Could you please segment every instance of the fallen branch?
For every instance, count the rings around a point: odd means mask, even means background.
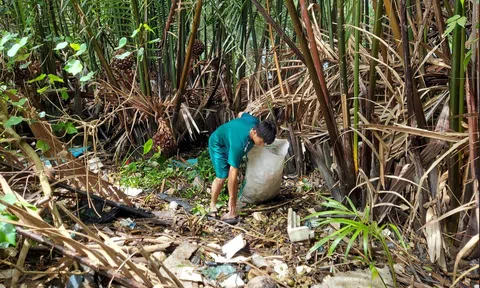
[[[70,186],[63,183],[55,183],[54,186],[56,187],[63,188],[67,190],[84,196],[89,197],[94,200],[103,202],[108,205],[119,209],[122,211],[134,216],[142,218],[152,218],[151,221],[157,224],[169,226],[173,223],[173,219],[154,219],[155,215],[144,211],[140,209],[130,207],[95,195],[90,195],[86,192]]]
[[[60,246],[56,245],[50,241],[45,239],[41,236],[37,234],[31,232],[17,226],[16,229],[18,234],[23,236],[36,242],[47,246],[51,248],[56,252],[74,260],[111,279],[112,279],[120,284],[128,287],[137,288],[146,288],[148,287],[132,279],[126,277],[111,269],[102,269],[99,264],[94,263],[89,259],[85,257],[81,257],[75,252]]]

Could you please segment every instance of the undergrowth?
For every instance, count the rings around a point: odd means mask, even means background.
[[[170,188],[175,188],[178,180],[186,180],[191,185],[197,177],[201,182],[208,183],[212,182],[216,176],[209,156],[208,151],[202,151],[197,158],[197,163],[186,163],[173,158],[167,159],[158,153],[146,160],[141,160],[133,162],[127,163],[123,166],[120,172],[120,186],[145,189],[156,189],[161,187],[165,179],[164,191]],[[185,198],[191,198],[195,192],[199,192],[197,187],[186,187],[181,192],[181,196]]]
[[[374,244],[378,244],[382,248],[383,252],[387,259],[387,262],[392,278],[395,287],[398,287],[394,267],[394,261],[387,242],[386,230],[391,230],[398,239],[401,249],[407,252],[407,247],[399,230],[395,225],[391,224],[380,225],[375,221],[372,220],[370,208],[367,206],[364,211],[358,211],[349,198],[346,199],[350,207],[348,207],[339,202],[329,198],[322,197],[325,201],[320,204],[325,207],[325,211],[314,213],[304,219],[320,218],[319,227],[327,228],[332,225],[337,225],[339,228],[334,232],[327,235],[321,239],[310,249],[309,254],[322,247],[329,242],[332,241],[328,249],[327,256],[331,256],[343,240],[347,243],[344,255],[347,261],[349,253],[354,247],[358,248],[359,257],[355,257],[368,266],[372,273],[372,278],[379,277],[383,281],[375,265],[375,257],[372,248]]]

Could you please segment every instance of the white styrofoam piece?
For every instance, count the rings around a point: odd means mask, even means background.
[[[294,212],[292,208],[289,208],[288,212],[287,229],[288,234],[291,242],[297,242],[307,240],[313,238],[314,238],[314,233],[311,229],[306,226],[300,226],[300,217]]]

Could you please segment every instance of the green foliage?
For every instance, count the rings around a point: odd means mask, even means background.
[[[13,58],[14,57],[15,57],[19,50],[27,44],[28,38],[29,37],[23,37],[20,41],[12,46],[7,53],[8,56]]]
[[[3,219],[12,220],[11,216],[1,214],[3,215],[0,215],[0,249],[4,249],[9,247],[10,245],[12,246],[16,246],[16,230],[14,226],[12,224],[6,223],[2,221]]]
[[[451,17],[446,21],[447,25],[447,28],[442,36],[445,37],[449,35],[455,28],[458,25],[465,28],[465,25],[467,21],[467,19],[465,16],[461,16],[457,14],[458,15],[454,15]]]
[[[81,77],[79,81],[82,82],[86,82],[90,81],[95,73],[96,72],[91,71],[93,72],[90,72],[86,75]]]
[[[68,134],[75,134],[79,132],[77,130],[73,123],[69,122],[60,122],[52,126],[54,132],[65,132]]]
[[[3,222],[2,219],[11,220],[16,220],[14,216],[10,215],[6,210],[5,212],[6,206],[0,203],[0,249],[4,249],[10,246],[16,246],[16,232],[15,227],[11,224]],[[17,201],[15,195],[10,193],[0,197],[0,200],[12,205]]]
[[[16,125],[20,124],[23,120],[23,117],[21,116],[12,116],[4,123],[4,127],[7,128],[9,128]]]
[[[114,49],[117,50],[123,48],[127,43],[127,39],[126,37],[122,37],[119,41],[119,43],[117,47]]]
[[[38,140],[36,143],[36,148],[40,150],[44,153],[47,152],[50,148],[50,147],[46,142],[42,140]]]
[[[370,208],[366,207],[364,211],[358,211],[353,203],[347,197],[348,207],[337,201],[329,198],[321,197],[325,200],[321,205],[325,207],[325,211],[314,213],[304,219],[309,219],[317,217],[327,217],[319,223],[319,227],[325,227],[334,224],[338,224],[341,228],[334,232],[326,236],[319,241],[310,249],[309,253],[314,252],[328,242],[332,241],[329,248],[327,256],[331,256],[341,242],[346,236],[350,239],[347,245],[344,256],[346,261],[350,251],[357,240],[359,245],[363,246],[363,250],[362,261],[371,266],[373,259],[373,254],[371,250],[372,242],[375,241],[379,242],[383,249],[383,251],[387,257],[390,270],[395,283],[396,283],[395,273],[393,267],[393,260],[384,235],[383,231],[388,228],[392,230],[398,239],[402,247],[406,252],[407,248],[403,241],[401,233],[395,225],[391,224],[387,224],[379,226],[377,222],[370,220]],[[376,271],[371,269],[372,273]]]
[[[45,79],[47,75],[45,74],[41,74],[35,78],[28,81],[26,82],[30,84],[36,82],[40,81]]]
[[[183,178],[187,180],[190,184],[198,176],[202,181],[211,182],[215,177],[215,173],[207,151],[203,151],[198,157],[197,164],[190,166],[179,166],[177,162],[173,159],[166,160],[160,153],[157,153],[147,160],[142,160],[129,163],[123,167],[120,173],[121,177],[120,184],[126,186],[145,189],[159,187],[165,179],[165,188],[173,187],[174,181]],[[188,187],[182,191],[180,196],[186,198],[191,198],[202,189],[198,187]],[[148,148],[148,140],[144,147],[144,153]]]
[[[115,58],[122,60],[128,57],[129,57],[132,52],[126,51],[128,52],[125,52],[119,55],[116,55]]]
[[[54,49],[55,50],[61,50],[67,47],[68,46],[68,42],[66,41],[58,43]]]
[[[66,71],[74,76],[80,73],[83,69],[83,65],[80,60],[74,59],[70,59],[67,63],[64,69]]]
[[[144,155],[148,154],[151,150],[153,146],[153,141],[154,140],[150,139],[144,144],[143,149],[143,153]]]

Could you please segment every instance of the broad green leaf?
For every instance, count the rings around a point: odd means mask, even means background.
[[[83,54],[87,49],[87,45],[84,43],[82,44],[81,44],[79,49],[75,54],[75,56],[79,56]]]
[[[16,196],[12,193],[8,193],[3,196],[0,197],[0,201],[1,200],[11,205],[15,204],[17,201],[17,200]],[[6,208],[6,206],[0,203],[0,211],[4,211]]]
[[[79,51],[81,47],[81,45],[76,43],[71,43],[70,46],[74,51]]]
[[[40,149],[43,153],[47,152],[50,148],[50,147],[46,142],[42,140],[38,140],[36,143],[36,148]]]
[[[67,47],[68,46],[68,42],[66,41],[64,42],[58,43],[54,49],[55,50],[61,50]]]
[[[63,100],[67,100],[69,99],[69,95],[66,91],[62,90],[61,92],[61,96]]]
[[[117,47],[114,49],[116,50],[120,49],[126,45],[127,43],[127,39],[126,37],[122,37],[119,41],[119,43]]]
[[[8,56],[10,57],[14,57],[22,47],[26,45],[28,38],[29,37],[23,37],[20,41],[12,46],[7,53]]]
[[[50,86],[45,86],[39,89],[37,89],[37,93],[41,94],[45,92],[49,87]]]
[[[22,122],[23,121],[23,117],[21,116],[11,116],[4,124],[5,128],[9,128],[18,124]]]
[[[0,47],[4,46],[4,44],[5,44],[12,39],[13,39],[19,34],[15,33],[5,32],[0,41]]]
[[[67,134],[74,134],[78,133],[77,129],[75,127],[72,122],[67,122],[65,126],[65,130]]]
[[[19,66],[20,69],[25,69],[29,67],[29,65],[33,62],[29,61]]]
[[[455,22],[460,18],[460,15],[456,14],[457,15],[454,15],[448,19],[447,20],[446,22],[447,24]]]
[[[153,146],[153,141],[154,140],[150,139],[144,144],[143,151],[144,149],[143,153],[144,155],[148,153],[149,153]]]
[[[0,215],[0,249],[4,249],[9,247],[10,245],[15,246],[16,246],[16,230],[14,226],[12,224],[1,221],[1,218],[6,218],[2,215]]]
[[[81,72],[83,70],[83,66],[80,60],[72,59],[70,59],[67,63],[64,69],[66,71],[74,76]]]
[[[30,53],[23,53],[25,54],[21,54],[19,55],[17,54],[15,58],[15,61],[19,62],[23,62],[24,61],[30,57]]]
[[[125,52],[119,55],[116,55],[115,58],[122,60],[128,57],[129,55],[130,57],[131,52],[127,52],[129,51]]]
[[[143,60],[144,52],[144,48],[142,47],[138,50],[137,54],[138,54],[139,61],[142,61]]]
[[[12,102],[11,104],[14,106],[19,107],[23,107],[24,103],[25,104],[27,100],[26,98],[22,98],[17,102]]]
[[[46,74],[42,74],[33,79],[26,82],[30,84],[31,83],[37,82],[42,80],[46,78],[47,75]]]
[[[96,72],[91,71],[93,72],[90,72],[86,75],[81,77],[80,80],[80,82],[86,82],[90,80],[91,80],[91,79],[95,73]]]
[[[467,18],[464,16],[463,16],[456,21],[458,25],[462,26],[460,27],[465,27],[466,21],[467,23]]]
[[[56,82],[64,83],[64,80],[56,75],[52,74],[50,74],[48,75],[49,81],[52,85],[53,84]]]
[[[57,132],[60,131],[64,130],[65,128],[65,123],[63,122],[59,122],[59,123],[52,125],[53,131]]]

